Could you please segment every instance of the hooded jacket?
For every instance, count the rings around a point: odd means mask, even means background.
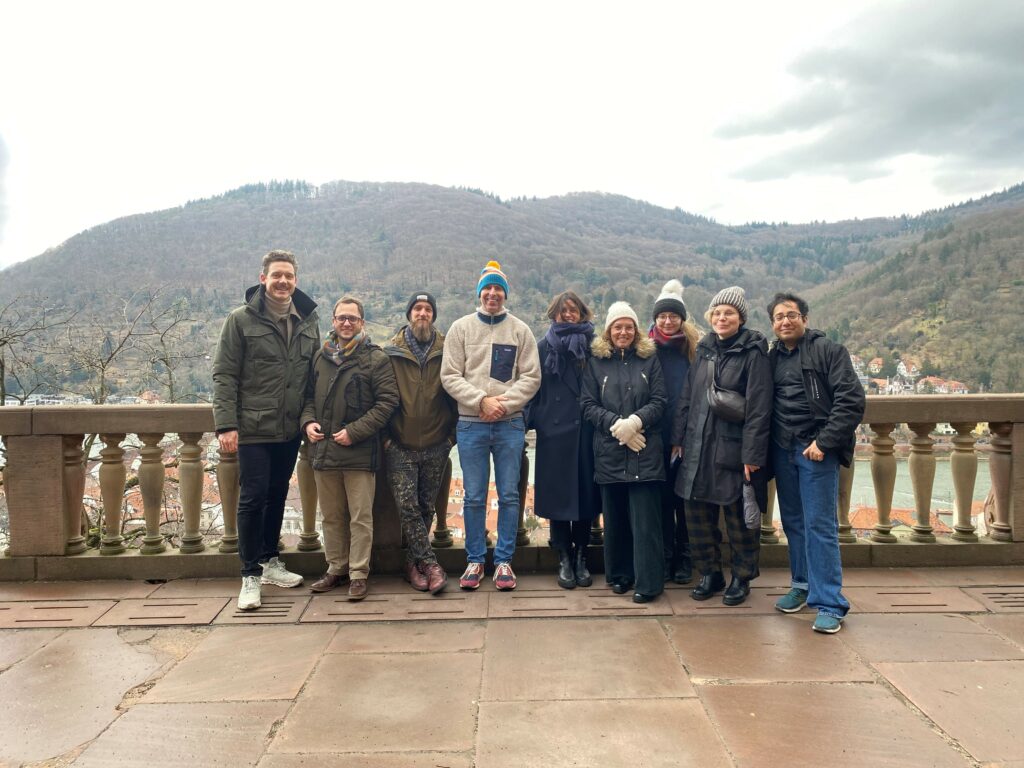
[[[292,296],[293,305],[302,318],[294,328],[290,342],[285,339],[280,327],[267,312],[264,304],[265,290],[261,284],[248,288],[245,294],[246,303],[229,314],[223,325],[213,364],[214,397],[213,404],[215,428],[218,433],[238,429],[240,444],[284,442],[294,439],[300,432],[299,420],[311,359],[320,342],[316,302],[298,289]]]
[[[853,456],[856,430],[863,417],[866,400],[864,391],[853,368],[849,353],[845,347],[828,339],[821,330],[808,329],[797,345],[804,387],[816,433],[814,439],[822,452],[836,454],[842,466],[849,466]],[[777,340],[772,343],[769,356],[773,374],[779,354],[778,347],[782,342]]]
[[[399,403],[388,425],[388,435],[400,446],[414,451],[430,448],[446,442],[450,446],[455,444],[455,428],[458,417],[456,403],[441,385],[440,372],[445,335],[435,329],[435,337],[423,367],[408,345],[403,325],[384,349],[392,364],[399,394]]]
[[[594,481],[599,484],[664,481],[665,475],[660,423],[667,401],[664,379],[653,340],[641,337],[635,347],[622,351],[615,349],[602,337],[596,337],[591,346],[592,354],[583,383],[582,405],[584,417],[595,427],[593,442],[595,465]],[[619,443],[609,430],[618,419],[628,417],[633,414],[640,416],[646,441],[645,447],[638,453]]]

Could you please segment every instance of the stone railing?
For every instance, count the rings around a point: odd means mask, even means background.
[[[153,577],[223,575],[237,572],[237,539],[238,467],[236,454],[222,454],[215,467],[224,529],[218,543],[208,546],[200,527],[204,479],[203,440],[212,438],[212,414],[208,405],[0,408],[0,429],[7,451],[4,486],[9,515],[9,548],[0,561],[0,578],[86,578],[118,576]],[[1024,395],[870,397],[864,421],[872,432],[870,462],[878,518],[868,540],[854,538],[850,523],[850,487],[859,463],[842,472],[837,510],[845,561],[859,565],[1024,563],[1024,503],[1013,502],[1024,497]],[[950,423],[955,430],[950,461],[954,488],[955,522],[951,536],[938,535],[930,525],[930,502],[936,462],[932,433],[938,423]],[[894,537],[891,513],[896,471],[893,430],[905,423],[911,433],[909,465],[915,500],[915,521],[909,537]],[[138,476],[145,528],[139,547],[127,549],[121,535],[127,469],[123,444],[128,434],[138,437]],[[301,456],[296,469],[303,513],[297,553],[307,555],[305,570],[315,574],[324,563],[315,527],[316,491],[309,465]],[[97,549],[88,549],[82,526],[86,464],[83,447],[87,435],[96,435],[100,443],[98,476],[103,508]],[[400,568],[401,535],[390,492],[384,491],[375,506],[375,562],[382,571]],[[166,434],[177,435],[176,474],[181,517],[176,548],[169,548],[161,524],[167,479],[161,442]],[[994,503],[992,521],[981,537],[972,522],[971,505],[978,468],[977,451],[988,451]],[[767,566],[785,563],[785,547],[781,546],[770,508],[762,525],[763,561]],[[437,501],[439,516],[433,544],[442,549],[453,544],[444,520],[448,483],[444,483]],[[526,567],[548,565],[543,556],[517,553],[517,563]],[[989,424],[990,444],[980,446],[973,430],[982,422]],[[600,544],[601,530],[596,523],[592,543]],[[520,545],[529,542],[520,520]],[[378,491],[382,490],[384,473],[378,473]]]

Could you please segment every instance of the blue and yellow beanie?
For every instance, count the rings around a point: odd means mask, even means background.
[[[483,289],[489,285],[497,285],[501,287],[507,299],[510,292],[509,284],[505,275],[502,271],[499,263],[493,260],[488,262],[481,271],[481,275],[477,285],[477,296],[479,297]]]

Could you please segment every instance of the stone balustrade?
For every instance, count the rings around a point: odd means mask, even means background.
[[[238,462],[236,454],[221,454],[215,468],[222,515],[222,535],[213,547],[200,529],[204,483],[203,440],[213,440],[212,411],[207,405],[0,408],[0,432],[7,450],[4,486],[9,515],[9,548],[0,561],[0,578],[87,578],[117,575],[148,577],[223,575],[237,571]],[[865,420],[870,432],[870,460],[842,470],[837,511],[844,561],[858,565],[1024,563],[1024,503],[1012,503],[1024,497],[1024,395],[869,397]],[[950,535],[937,534],[931,524],[931,499],[936,467],[934,429],[939,422],[953,425],[950,465],[954,490],[954,527]],[[908,535],[895,536],[891,514],[897,467],[893,431],[905,424],[910,436],[909,470],[915,498],[914,522]],[[382,571],[401,567],[401,532],[383,473],[378,473],[378,501],[375,507],[375,562]],[[309,556],[307,570],[315,574],[323,564],[316,527],[316,491],[309,465],[301,454],[296,470],[302,510],[302,528],[296,550]],[[98,481],[103,510],[97,549],[89,549],[83,530],[83,499],[87,476],[83,445],[91,434],[100,444]],[[145,529],[136,547],[126,547],[121,532],[127,474],[125,445],[128,435],[138,456],[137,476]],[[854,472],[864,471],[866,463],[871,474],[878,516],[868,539],[854,537],[850,522],[850,493]],[[175,462],[180,519],[176,547],[170,547],[162,529],[168,480],[161,441],[172,434],[177,436]],[[987,451],[994,505],[986,534],[980,536],[970,516],[980,451]],[[769,508],[762,522],[763,563],[784,564],[785,552]],[[445,521],[449,485],[445,481],[437,499],[438,521],[432,543],[442,551],[453,543]],[[989,424],[989,444],[981,446],[974,431],[979,423]],[[519,566],[547,565],[541,553],[526,563],[518,553]],[[601,526],[595,521],[592,544],[601,543]],[[520,520],[520,545],[530,540]],[[123,566],[127,560],[150,565]],[[100,565],[99,560],[123,565]]]

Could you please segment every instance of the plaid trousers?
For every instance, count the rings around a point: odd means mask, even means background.
[[[724,511],[725,521],[731,552],[731,572],[739,579],[750,580],[759,576],[758,562],[759,558],[760,528],[748,529],[744,524],[742,499],[728,505],[719,505],[701,501],[685,500],[685,513],[692,558],[695,566],[702,576],[722,570],[721,553],[721,533],[719,527],[719,508]]]

